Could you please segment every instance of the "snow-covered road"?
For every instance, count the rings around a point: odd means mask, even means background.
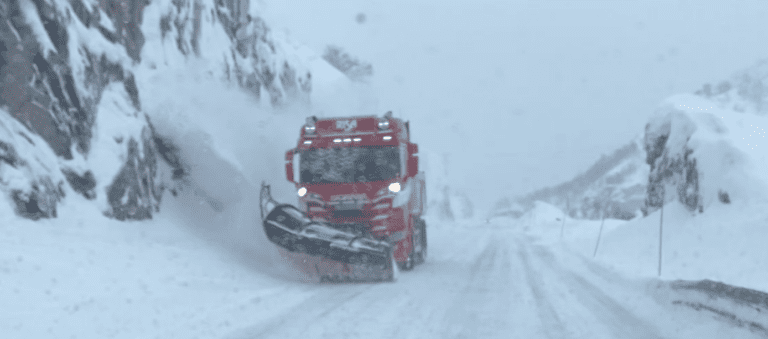
[[[208,219],[187,212],[181,220],[168,212],[149,222],[127,224],[103,218],[90,210],[63,211],[60,219],[36,222],[12,219],[0,231],[0,337],[5,338],[280,338],[757,338],[768,338],[763,311],[753,311],[750,318],[733,318],[698,306],[711,300],[707,295],[673,289],[667,281],[629,278],[594,262],[556,240],[540,241],[529,231],[531,221],[507,219],[503,220],[445,223],[429,220],[429,257],[426,263],[400,275],[396,283],[315,283],[287,271],[281,261],[270,260],[263,249],[271,249],[248,212],[233,220],[215,215]],[[205,230],[190,226],[195,219]]]
[[[305,300],[231,334],[228,338],[642,338],[758,338],[766,332],[755,332],[716,320],[712,315],[673,304],[674,294],[665,284],[653,281],[629,281],[564,249],[554,250],[535,244],[534,240],[514,230],[496,227],[457,227],[435,230],[430,234],[431,252],[427,263],[410,272],[401,272],[397,283],[361,284],[321,284],[313,287],[314,293]]]

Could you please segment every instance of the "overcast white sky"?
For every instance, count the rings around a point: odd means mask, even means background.
[[[642,133],[647,119],[659,102],[671,94],[694,91],[707,82],[717,82],[767,56],[768,1],[480,1],[332,1],[260,0],[255,4],[274,31],[286,32],[289,38],[321,52],[329,43],[338,45],[374,66],[373,86],[378,100],[378,114],[390,109],[411,120],[415,138],[422,150],[437,154],[449,153],[451,178],[476,199],[481,195],[468,190],[479,187],[490,201],[502,194],[486,194],[501,190],[511,196],[571,179],[597,160]],[[356,21],[358,12],[367,15],[364,24]],[[473,166],[457,166],[467,162]]]

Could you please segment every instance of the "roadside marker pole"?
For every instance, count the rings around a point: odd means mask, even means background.
[[[663,224],[663,213],[665,193],[665,187],[666,186],[662,185],[662,203],[660,217],[659,241],[658,267],[658,274],[659,278],[661,276],[662,268],[662,246]]]
[[[602,214],[602,219],[599,233],[597,241],[593,255],[593,259],[595,257],[597,252],[600,241],[604,223],[605,217],[604,211]]]

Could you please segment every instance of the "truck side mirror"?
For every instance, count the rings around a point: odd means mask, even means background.
[[[294,178],[293,160],[294,154],[294,150],[290,150],[285,153],[285,170],[287,180],[295,183],[297,178]]]
[[[418,173],[418,145],[414,143],[408,143],[408,150],[407,171],[409,177],[415,177]]]

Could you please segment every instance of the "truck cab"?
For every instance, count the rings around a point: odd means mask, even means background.
[[[372,116],[343,117],[318,119],[314,116],[308,118],[301,130],[296,148],[287,151],[285,155],[286,178],[295,185],[300,208],[311,220],[321,221],[341,230],[348,231],[386,241],[393,245],[395,258],[402,268],[409,269],[426,258],[426,226],[420,215],[424,214],[425,197],[424,173],[418,171],[418,146],[410,140],[409,123],[392,116],[390,111],[382,117]]]

